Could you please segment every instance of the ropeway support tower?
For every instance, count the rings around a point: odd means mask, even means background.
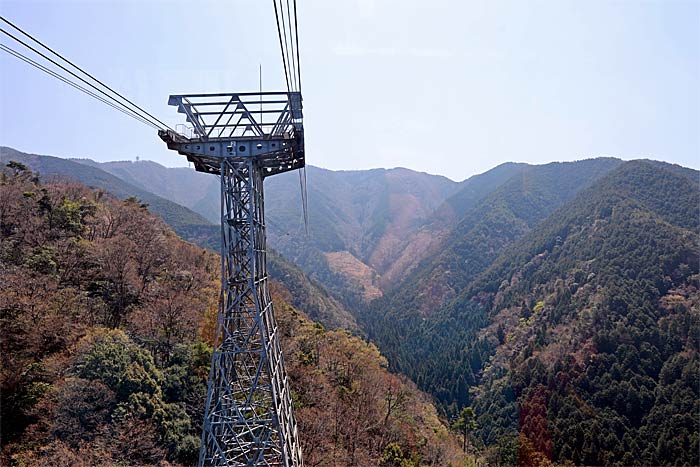
[[[160,130],[159,135],[169,148],[187,157],[197,171],[219,175],[221,186],[221,228],[222,286],[215,345],[209,378],[199,466],[238,466],[302,467],[303,463],[292,408],[292,403],[268,285],[263,183],[266,177],[305,167],[301,92],[260,92],[250,93],[171,95],[168,103],[185,115],[188,125],[178,131]]]

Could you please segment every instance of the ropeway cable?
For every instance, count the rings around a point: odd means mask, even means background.
[[[4,17],[0,16],[1,20],[48,51],[55,56],[108,90],[134,108],[131,108],[105,92],[74,73],[65,67],[12,34],[1,28],[0,31],[22,45],[31,50],[94,89],[121,106],[132,112],[137,114],[141,113],[142,118],[156,122],[158,127],[174,130],[157,118],[130,100],[72,62],[37,39],[33,36],[11,22]]]
[[[79,90],[125,114],[155,129],[161,129],[157,125],[145,119],[138,114],[117,105],[98,95],[50,69],[29,58],[17,51],[3,44],[0,44],[0,49],[13,56],[63,82]]]

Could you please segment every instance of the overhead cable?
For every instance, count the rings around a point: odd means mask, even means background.
[[[299,169],[300,188],[302,205],[303,217],[305,232],[308,237],[309,232],[308,211],[308,200],[307,185],[306,168],[305,166]]]
[[[297,4],[296,0],[294,0],[294,26],[295,32],[296,52],[296,56],[297,60],[296,60],[298,71],[298,77],[297,75],[298,83],[298,88],[301,92],[301,76],[299,48],[298,31],[297,8]]]
[[[68,79],[52,70],[29,58],[17,51],[3,44],[0,44],[0,50],[12,55],[21,60],[31,65],[55,78],[60,80],[69,85],[114,108],[119,111],[155,129],[161,129],[157,125],[145,119],[139,115],[129,110],[119,106]]]
[[[282,29],[280,28],[279,13],[278,15],[277,1],[273,0],[273,4],[274,8],[278,34],[284,69],[286,82],[288,91],[292,91],[291,90],[289,75],[285,53],[285,48],[283,44],[282,35]]]
[[[273,0],[273,4],[277,26],[278,35],[288,92],[301,92],[301,87],[300,68],[298,40],[298,20],[296,0],[290,3],[290,0],[285,0],[286,5],[280,0]]]
[[[292,91],[299,91],[296,87],[296,68],[293,38],[292,40],[291,22],[289,0],[286,0],[287,14],[287,20],[285,25],[285,19],[283,14],[282,19],[285,34],[285,44],[288,46],[287,51],[288,62],[290,62],[290,66],[292,71]],[[289,40],[287,41],[286,35],[287,33],[287,29],[289,29]],[[292,51],[290,55],[289,48],[290,47]]]
[[[1,28],[0,31],[57,66],[91,87],[113,101],[122,106],[135,113],[141,113],[142,118],[156,122],[158,127],[163,127],[175,131],[157,118],[95,77],[78,66],[34,37],[17,26],[5,18],[0,15],[1,20],[33,41],[57,57],[114,94],[131,106],[131,108],[84,79],[66,68],[65,67],[7,31]]]

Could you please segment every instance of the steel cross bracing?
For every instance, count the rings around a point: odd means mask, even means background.
[[[221,160],[222,199],[222,274],[224,278],[222,292],[222,311],[218,322],[217,345],[214,352],[206,406],[202,449],[200,453],[200,465],[263,466],[301,466],[301,458],[293,416],[290,396],[267,282],[262,168],[250,157],[245,161]]]
[[[188,125],[179,132],[160,130],[159,134],[169,147],[186,156],[199,171],[218,174],[221,157],[238,157],[261,156],[266,176],[304,167],[302,98],[300,92],[262,92],[258,93],[241,93],[176,95],[170,96],[169,104],[177,107],[179,113],[185,114]]]
[[[198,171],[219,174],[221,183],[222,290],[215,345],[209,379],[199,466],[251,466],[302,467],[303,462],[292,410],[291,398],[268,286],[263,181],[265,177],[305,166],[304,155],[301,98],[299,93],[180,95],[170,97],[170,103],[187,115],[187,121],[193,125],[193,136],[162,129],[159,134],[169,147],[188,157]]]

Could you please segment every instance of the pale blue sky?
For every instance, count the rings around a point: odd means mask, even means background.
[[[536,163],[611,155],[625,158],[650,157],[700,169],[700,1],[592,1],[298,0],[308,163],[333,169],[358,169],[403,166],[460,180],[509,160]],[[0,0],[0,14],[32,33],[172,126],[183,120],[167,103],[168,94],[257,90],[258,64],[262,62],[264,88],[282,90],[283,78],[271,0],[16,1]],[[154,131],[0,51],[0,144],[36,153],[101,160],[132,159],[137,155],[169,166],[184,165],[183,157],[167,150]],[[0,42],[20,49],[4,36]]]

